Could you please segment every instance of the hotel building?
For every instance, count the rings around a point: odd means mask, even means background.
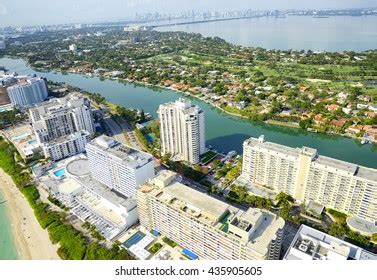
[[[192,256],[196,256],[202,259],[213,260],[244,260],[255,259],[259,260],[279,258],[283,234],[284,220],[265,210],[249,208],[247,211],[243,211],[228,204],[184,185],[179,182],[179,177],[176,173],[166,170],[161,172],[138,189],[137,200],[140,224],[146,228],[161,233],[181,246]]]
[[[277,193],[282,192],[289,194],[299,201],[313,201],[330,208],[373,222],[377,222],[377,170],[364,167],[327,157],[318,155],[317,150],[305,147],[301,148],[293,148],[265,141],[262,135],[259,139],[251,138],[244,142],[243,169],[239,181],[245,184],[253,184],[260,187],[266,187],[273,190]]]
[[[45,80],[41,78],[28,78],[24,81],[19,80],[18,84],[8,87],[7,90],[10,99],[13,106],[20,107],[24,107],[28,106],[44,101],[48,95],[48,91]]]
[[[85,145],[90,139],[91,135],[95,132],[90,104],[89,100],[78,95],[74,94],[58,99],[51,99],[28,110],[32,121],[32,125],[38,141],[42,146],[45,156],[57,161],[64,158],[80,153],[85,152]]]
[[[114,240],[120,234],[133,225],[137,223],[138,219],[136,200],[125,197],[118,193],[111,190],[106,186],[94,179],[90,173],[88,159],[83,155],[78,155],[71,158],[60,161],[55,168],[46,172],[39,176],[39,180],[44,187],[56,198],[63,204],[70,209],[71,212],[84,222],[88,222],[96,227],[97,231],[103,235],[108,240]]]
[[[301,226],[284,257],[284,260],[377,260],[377,255],[369,252],[357,246],[344,241],[329,235],[307,226],[301,224]]]
[[[158,113],[161,126],[161,149],[162,155],[171,154],[174,160],[181,161],[186,161],[192,164],[196,164],[200,162],[200,155],[205,152],[205,136],[204,113],[199,107],[192,105],[190,101],[182,99],[180,99],[175,102],[160,105]]]
[[[95,179],[112,189],[113,189],[127,197],[135,197],[137,187],[143,184],[150,178],[154,176],[154,163],[152,155],[143,152],[120,143],[109,137],[103,135],[95,139],[86,145],[86,149],[89,162],[90,170],[94,179]]]
[[[34,107],[29,110],[33,126],[39,142],[43,143],[71,134],[75,132],[84,130],[91,134],[95,132],[90,104],[89,100],[76,94],[72,94],[62,98],[49,100]]]

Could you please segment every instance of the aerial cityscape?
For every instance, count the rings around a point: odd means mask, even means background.
[[[97,17],[83,16],[82,22],[70,16],[65,23],[59,19],[16,24],[8,9],[0,4],[0,57],[0,260],[140,260],[144,261],[177,260],[377,260],[377,7],[370,7],[369,3],[339,7],[315,6],[260,6],[253,8],[245,4],[229,9],[229,5],[214,7],[189,5],[182,0],[182,8],[169,10],[140,8],[145,4],[128,5],[130,12]]]

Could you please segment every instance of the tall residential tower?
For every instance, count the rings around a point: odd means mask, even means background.
[[[277,193],[282,192],[289,194],[299,201],[313,201],[325,206],[357,217],[374,223],[377,222],[377,170],[369,168],[327,157],[318,155],[317,150],[305,147],[301,148],[293,148],[265,141],[262,135],[259,139],[251,138],[244,142],[243,168],[241,177],[238,179],[243,183],[247,184],[251,183],[261,187],[267,187],[273,190]]]
[[[201,154],[205,153],[205,135],[204,112],[198,106],[192,105],[190,101],[182,99],[180,99],[175,102],[160,105],[158,113],[161,126],[161,151],[163,155],[167,154],[171,154],[176,161],[187,161],[193,164],[199,163]]]
[[[85,151],[85,144],[90,140],[90,136],[95,132],[90,104],[89,100],[78,95],[73,94],[59,99],[52,99],[46,102],[40,104],[30,109],[29,111],[35,133],[39,142],[42,146],[46,157],[49,157],[56,161]]]
[[[107,136],[103,135],[88,143],[86,146],[87,155],[89,160],[89,165],[93,178],[110,188],[127,197],[134,197],[136,193],[136,189],[150,178],[154,176],[154,163],[152,155],[143,152],[122,144]]]
[[[10,99],[13,106],[24,107],[28,106],[44,101],[48,95],[48,91],[45,80],[41,78],[26,78],[28,79],[21,80],[15,85],[8,87],[7,90]]]

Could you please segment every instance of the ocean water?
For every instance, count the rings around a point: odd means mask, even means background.
[[[0,260],[16,260],[18,256],[18,252],[14,241],[11,227],[11,223],[8,217],[8,206],[7,202],[3,203],[5,200],[2,192],[0,188]]]
[[[260,47],[268,49],[277,49],[286,50],[291,49],[298,50],[329,51],[342,51],[346,50],[361,51],[373,49],[377,49],[377,16],[340,16],[325,18],[315,18],[308,16],[289,16],[285,18],[266,17],[202,23],[161,27],[155,29],[158,31],[179,31],[199,33],[207,37],[212,37],[217,36],[222,38],[231,43],[248,47]]]

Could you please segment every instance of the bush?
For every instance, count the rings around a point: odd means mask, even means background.
[[[167,237],[164,237],[163,240],[164,242],[173,248],[177,246],[177,243],[173,241]]]
[[[162,247],[163,245],[159,243],[155,243],[148,251],[153,254],[157,253]]]

